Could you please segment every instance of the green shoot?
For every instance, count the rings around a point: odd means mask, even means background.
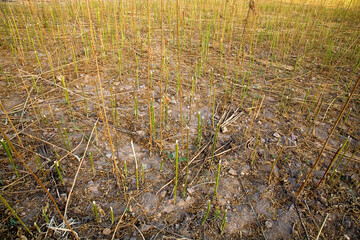
[[[207,208],[206,213],[202,221],[202,225],[203,225],[208,217],[210,210],[210,200],[208,200],[207,203]]]
[[[133,152],[135,161],[135,165],[136,169],[135,168],[136,172],[136,185],[138,191],[139,189],[139,177],[138,162],[136,156],[135,150],[134,148],[133,141],[131,141],[131,145]]]
[[[64,184],[61,172],[59,168],[59,162],[58,161],[54,161],[54,163],[55,167],[60,179],[61,183]]]
[[[177,191],[178,179],[178,151],[179,147],[178,144],[178,140],[176,140],[176,149],[175,164],[175,179],[174,194],[174,204],[176,204],[176,195]]]
[[[113,209],[114,208],[110,207],[111,217],[111,221],[112,225],[114,222],[114,214]]]
[[[16,176],[19,177],[19,175],[15,164],[11,154],[10,150],[7,145],[4,139],[1,139],[0,141],[3,148],[13,167],[15,172]]]
[[[93,160],[92,153],[93,152],[89,152],[89,155],[88,153],[90,160],[91,166],[91,170],[92,170],[94,177],[96,174],[96,173]]]
[[[217,194],[217,192],[219,180],[220,175],[221,163],[221,159],[218,164],[217,174],[216,179],[216,183],[214,192],[213,196],[214,194],[214,198]]]
[[[220,230],[221,230],[220,234],[223,234],[224,229],[226,224],[227,218],[226,219],[227,210],[228,209],[226,209],[223,216],[221,223],[221,227]]]
[[[92,204],[93,204],[93,209],[95,216],[96,221],[99,223],[100,222],[98,213],[97,208],[96,202],[94,200]]]
[[[187,184],[189,168],[189,134],[190,128],[187,126],[186,125],[187,135],[186,152],[186,173],[184,187],[183,193],[183,197],[187,196],[186,195]]]
[[[42,173],[44,178],[46,177],[45,174],[44,169],[43,169],[41,160],[38,154],[36,154],[37,163],[39,168]]]

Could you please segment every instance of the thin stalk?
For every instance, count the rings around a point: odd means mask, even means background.
[[[218,166],[216,179],[216,183],[214,192],[213,196],[214,194],[214,198],[217,194],[217,192],[219,180],[220,174],[221,164],[221,160],[219,160]]]
[[[202,225],[203,225],[208,217],[210,210],[210,200],[208,200],[207,203],[207,210],[205,215],[202,221]]]
[[[62,184],[64,184],[61,172],[60,170],[59,161],[54,161],[54,164],[59,177]]]
[[[177,73],[179,85],[179,95],[180,111],[181,131],[181,135],[182,147],[184,146],[183,131],[183,122],[182,103],[182,79],[180,69],[180,36],[179,32],[180,24],[180,0],[177,0],[176,3],[176,7],[177,13],[176,17],[177,21],[176,29],[177,35],[177,61],[178,59],[177,66]]]
[[[94,163],[93,159],[92,154],[90,151],[89,154],[88,153],[90,160],[91,166],[91,170],[92,170],[94,177],[96,174],[96,172],[94,167]]]
[[[117,162],[115,158],[114,148],[113,144],[109,125],[107,116],[106,111],[104,96],[102,88],[102,84],[100,74],[99,66],[96,52],[93,29],[90,13],[89,5],[89,1],[88,0],[86,1],[88,17],[90,25],[90,29],[92,44],[93,50],[95,54],[94,53],[96,67],[97,71],[97,76],[101,95],[103,111],[104,116],[107,130],[107,133],[112,153],[114,166],[117,182],[117,184],[119,188],[121,187],[120,182],[119,170],[117,164]],[[125,186],[123,186],[124,188],[124,195],[125,193]]]
[[[324,180],[326,176],[331,169],[331,168],[336,160],[337,160],[338,157],[344,149],[348,142],[350,138],[350,136],[348,136],[344,143],[341,146],[329,164],[324,174],[323,175],[323,176],[318,184],[319,187],[320,185]]]
[[[31,235],[33,235],[31,231],[29,229],[21,219],[16,213],[6,200],[3,198],[1,194],[0,193],[0,198],[3,202],[5,205],[18,220],[24,227],[27,232]]]
[[[174,204],[176,204],[176,195],[177,191],[178,179],[178,151],[179,147],[178,144],[178,140],[176,140],[176,149],[175,164],[175,179],[174,194]]]
[[[186,152],[186,173],[184,187],[183,193],[183,197],[187,196],[186,195],[187,184],[189,168],[189,134],[190,128],[187,126],[186,125],[187,135]]]
[[[46,177],[44,170],[42,166],[41,160],[38,154],[36,154],[37,163],[39,168],[42,173],[44,178]]]
[[[298,123],[302,117],[302,116],[310,104],[311,104],[312,100],[302,109],[302,110],[292,128],[288,134],[284,142],[277,155],[277,157],[274,161],[272,166],[270,174],[269,173],[268,183],[270,183],[271,179],[272,173],[277,163],[280,158],[281,154],[283,151],[286,143],[290,137],[292,133],[296,127]],[[314,99],[319,91],[321,86],[319,86],[316,91],[312,99]]]
[[[133,152],[135,161],[135,165],[136,169],[135,168],[136,174],[136,185],[138,191],[139,189],[139,177],[138,166],[138,162],[136,156],[135,150],[134,148],[133,141],[131,141],[131,145]]]
[[[337,169],[342,162],[345,156],[347,151],[348,151],[350,144],[350,142],[348,141],[346,146],[345,147],[343,151],[343,153],[341,157],[338,162],[334,168],[334,169],[328,181],[328,182],[332,182],[332,180],[336,174],[337,173]]]
[[[298,198],[306,185],[308,181],[314,170],[318,164],[323,153],[329,141],[332,134],[340,121],[342,116],[348,105],[351,99],[354,94],[357,87],[360,81],[360,76],[354,85],[353,89],[347,100],[340,113],[334,125],[329,134],[327,139],[323,145],[318,157],[315,162],[310,172],[298,191],[296,197]]]
[[[147,0],[147,9],[148,27],[148,34],[147,39],[148,55],[147,74],[147,101],[148,105],[149,123],[149,133],[150,137],[149,141],[150,149],[150,153],[152,150],[152,128],[155,126],[152,126],[151,112],[150,103],[150,76],[150,61],[151,57],[150,50],[150,37],[151,32],[150,25],[150,0]]]
[[[114,214],[113,209],[114,208],[110,207],[111,217],[111,221],[112,225],[114,222]]]
[[[254,164],[256,155],[256,151],[258,144],[260,129],[259,127],[258,129],[256,139],[254,149],[253,151],[251,165],[252,165]]]
[[[64,128],[65,138],[66,136],[67,145],[70,153],[72,150],[71,149],[71,145],[69,140],[68,135],[66,128]]]
[[[0,141],[3,148],[13,167],[16,175],[19,179],[19,175],[15,164],[10,151],[4,139],[1,139]]]
[[[46,212],[46,209],[44,209],[43,208],[42,213],[45,218],[46,223],[50,223],[49,219]]]
[[[337,178],[332,185],[330,189],[331,191],[335,186],[337,182],[338,182],[340,178],[343,174],[345,170],[349,163],[355,155],[360,148],[360,143],[358,146],[351,156],[347,161],[345,165],[340,173]]]
[[[96,221],[99,223],[100,222],[98,213],[97,208],[96,202],[94,201],[92,202],[93,206],[93,209],[95,216]]]
[[[227,210],[226,208],[221,222],[220,235],[222,235],[226,224],[227,219],[226,214],[227,214]]]

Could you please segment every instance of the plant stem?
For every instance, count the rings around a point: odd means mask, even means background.
[[[178,145],[178,141],[176,141],[176,150],[175,165],[175,179],[174,194],[174,204],[176,204],[176,195],[177,191],[178,179],[178,149],[179,149]]]

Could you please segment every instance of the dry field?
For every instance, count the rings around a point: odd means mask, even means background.
[[[0,1],[0,196],[0,235],[2,239],[306,239],[358,239],[360,235],[359,169],[360,163],[360,93],[358,85],[360,78],[360,0],[311,1],[261,0],[136,0],[132,1],[57,0],[53,1]]]

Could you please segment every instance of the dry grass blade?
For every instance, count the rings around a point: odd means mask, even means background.
[[[322,231],[322,230],[325,225],[327,219],[329,215],[328,212],[326,216],[327,217],[325,217],[323,222],[315,239],[316,240],[318,240]]]
[[[88,148],[91,141],[92,136],[94,132],[96,125],[98,121],[98,119],[97,119],[91,132],[89,139],[82,157],[75,175],[72,186],[69,192],[67,200],[65,207],[64,216],[66,218],[68,206],[70,202],[72,192],[75,186],[78,174],[79,174],[81,167],[86,155],[87,151]]]

